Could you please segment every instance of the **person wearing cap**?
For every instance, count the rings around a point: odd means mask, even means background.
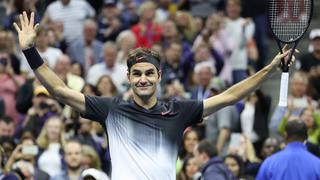
[[[298,61],[300,65],[300,69],[305,72],[308,72],[313,68],[317,66],[320,66],[320,27],[319,29],[315,29],[311,30],[309,37],[310,38],[311,52],[306,53],[301,55]]]
[[[194,125],[201,122],[203,118],[226,106],[233,104],[253,91],[272,74],[276,71],[282,59],[287,57],[290,50],[284,50],[284,54],[279,54],[273,59],[271,63],[249,78],[223,92],[216,96],[202,100],[190,100],[163,102],[157,99],[157,86],[161,79],[160,55],[156,52],[145,48],[138,48],[131,51],[128,56],[127,61],[127,77],[133,93],[132,98],[126,101],[118,97],[111,98],[92,96],[87,96],[81,93],[68,88],[60,78],[46,65],[33,45],[37,27],[39,25],[34,25],[34,12],[28,17],[25,11],[20,17],[20,27],[15,22],[14,25],[18,33],[20,46],[31,68],[33,69],[36,76],[47,89],[51,95],[61,102],[69,105],[79,112],[85,118],[97,121],[105,128],[109,139],[110,154],[112,161],[112,170],[111,179],[115,180],[130,179],[151,179],[158,180],[175,179],[176,174],[175,165],[178,151],[178,147],[181,143],[184,130],[189,126]]]

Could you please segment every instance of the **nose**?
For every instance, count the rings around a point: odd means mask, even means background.
[[[139,80],[140,85],[144,86],[145,85],[148,83],[147,78],[145,74],[143,74],[140,78],[140,82]]]

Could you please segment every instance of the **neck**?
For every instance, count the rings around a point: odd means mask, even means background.
[[[133,98],[136,104],[137,104],[145,109],[149,109],[153,107],[157,102],[157,98],[156,98],[155,94],[150,97],[146,98],[137,97],[139,96],[135,95],[134,94]]]
[[[75,177],[75,176],[79,177],[81,173],[81,168],[74,169],[68,168],[68,176],[70,177]],[[74,178],[70,178],[72,179]]]
[[[46,51],[47,47],[45,46],[37,46],[37,49],[41,52],[42,52]]]

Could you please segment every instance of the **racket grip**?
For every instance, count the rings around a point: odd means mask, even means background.
[[[281,76],[280,92],[279,103],[278,105],[284,107],[288,106],[287,105],[288,90],[289,78],[289,72],[283,72]]]

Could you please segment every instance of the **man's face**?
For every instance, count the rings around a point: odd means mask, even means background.
[[[205,163],[203,159],[203,153],[200,153],[198,150],[198,146],[195,146],[193,150],[194,159],[196,164],[200,167],[202,167]]]
[[[73,169],[71,170],[76,170],[80,168],[82,160],[82,148],[80,144],[75,142],[70,142],[66,144],[64,148],[65,156],[65,160],[68,166],[68,168]]]
[[[314,49],[314,52],[320,52],[320,37],[317,37],[312,40],[312,44]]]
[[[12,137],[14,133],[14,123],[12,122],[8,123],[1,121],[0,122],[0,137],[5,137],[3,136]]]
[[[170,63],[177,63],[175,62],[179,63],[180,62],[180,58],[182,54],[182,48],[180,44],[172,44],[166,51],[166,58],[169,64]]]
[[[90,42],[94,40],[96,36],[96,28],[94,26],[88,25],[84,27],[84,37],[86,41]]]
[[[296,79],[292,81],[291,86],[291,94],[295,97],[300,97],[304,96],[306,92],[306,88],[307,84],[305,82],[304,83],[302,79]]]
[[[108,48],[104,50],[104,58],[105,64],[109,67],[113,67],[115,63],[117,55],[117,50],[113,48]]]
[[[140,98],[147,99],[155,95],[156,89],[158,84],[160,80],[159,72],[158,71],[154,65],[150,63],[137,63],[131,67],[128,77],[128,80],[132,88],[134,94],[140,97]]]
[[[206,87],[207,86],[209,85],[211,78],[212,80],[213,74],[210,69],[211,68],[203,68],[199,71],[198,76],[199,80],[199,84]]]
[[[238,4],[231,0],[230,0],[227,2],[227,6],[226,9],[228,17],[232,19],[235,19],[239,17],[241,12],[241,8]]]

